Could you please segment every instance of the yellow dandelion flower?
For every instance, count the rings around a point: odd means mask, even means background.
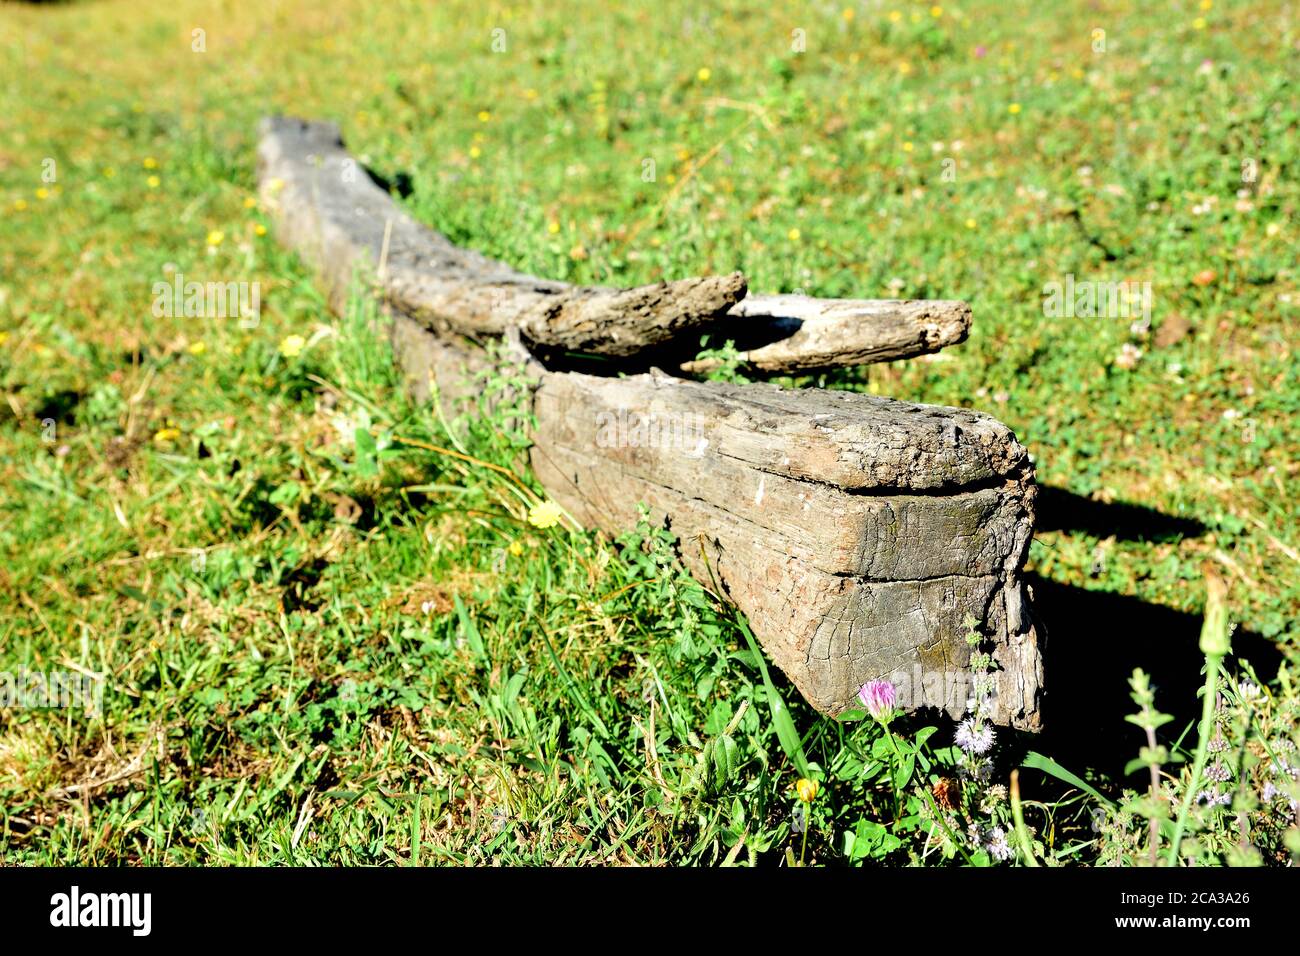
[[[285,183],[281,178],[276,177],[271,179],[267,183],[267,190],[273,195],[283,190]]]
[[[536,100],[539,96],[537,89],[529,88],[524,91],[525,98],[529,100]]]
[[[976,220],[972,218],[967,218],[965,221],[965,228],[972,230],[976,228],[977,224]]]
[[[910,153],[914,151],[914,145],[911,141],[907,141],[902,144],[903,151]]]
[[[9,333],[5,331],[0,331],[0,346],[7,344],[9,337]]]
[[[220,230],[212,230],[207,234],[206,241],[207,245],[214,247],[220,246],[224,239],[224,232]]]
[[[903,75],[909,75],[912,71],[912,67],[909,61],[900,61],[898,64],[898,71]]]
[[[1205,29],[1207,25],[1207,20],[1203,17],[1198,17],[1192,21],[1192,25],[1194,29],[1199,31]]]
[[[157,160],[150,156],[143,159],[142,164],[145,169],[156,169],[158,165]]]
[[[257,236],[265,236],[267,232],[266,226],[261,223],[254,223],[254,231]]]
[[[787,235],[788,240],[792,242],[799,242],[801,239],[801,231],[797,228],[791,228]]]
[[[544,501],[530,508],[527,518],[529,524],[540,529],[550,528],[558,524],[563,513],[559,505],[551,501]]]
[[[470,157],[476,159],[482,156],[482,150],[477,145],[470,147],[469,153]]]
[[[547,224],[547,230],[549,234],[554,235],[559,233],[561,228],[559,223],[553,220]]]
[[[840,14],[845,22],[851,22],[855,16],[855,11],[851,8],[845,7]]]
[[[256,198],[252,196],[249,196],[244,198],[243,204],[244,208],[249,209],[256,208],[257,204]]]
[[[1206,11],[1211,10],[1213,6],[1212,0],[1200,0],[1199,7],[1202,10]]]
[[[509,553],[513,556],[518,557],[522,555],[524,551],[523,545],[517,540],[513,540],[508,547]]]
[[[28,204],[24,199],[19,198],[13,201],[13,208],[17,211],[22,211],[27,208]]]
[[[154,189],[159,188],[161,180],[157,175],[152,175],[147,178],[146,182],[149,188]]]
[[[279,346],[279,351],[281,355],[287,358],[293,358],[298,356],[302,352],[306,345],[306,341],[304,337],[296,334],[292,334],[283,339]]]
[[[805,803],[811,803],[817,796],[819,792],[819,787],[816,782],[805,778],[800,778],[797,782],[795,787],[797,796],[799,800]]]
[[[47,200],[50,194],[48,189],[41,187],[36,190],[35,193],[36,198],[43,200]]]
[[[943,13],[942,7],[935,5],[930,8],[930,13],[933,18],[938,18],[942,17]]]
[[[181,436],[181,430],[173,426],[168,426],[158,430],[153,437],[154,442],[160,444],[173,442]]]
[[[1019,114],[1022,109],[1021,104],[1017,102],[1009,104],[1008,108],[1008,112],[1014,115]]]
[[[897,23],[901,21],[903,16],[900,11],[895,10],[889,13],[888,18],[892,23]]]
[[[477,115],[478,120],[481,122],[486,123],[490,121],[492,117],[491,111],[484,110],[480,110]]]
[[[709,81],[711,77],[711,70],[706,67],[701,67],[697,72],[696,76],[698,81],[702,83],[705,83]]]
[[[191,343],[186,350],[193,355],[203,355],[206,351],[206,344],[202,340]]]
[[[106,178],[114,178],[116,174],[116,170],[112,166],[103,168],[102,175]]]

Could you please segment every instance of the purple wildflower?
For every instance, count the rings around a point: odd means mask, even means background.
[[[858,696],[863,705],[871,716],[878,721],[885,722],[892,716],[896,700],[896,690],[893,684],[888,680],[878,679],[865,684],[859,691]]]

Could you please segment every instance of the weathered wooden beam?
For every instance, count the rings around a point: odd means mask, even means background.
[[[738,343],[762,342],[739,352],[741,362],[760,371],[776,374],[806,373],[842,366],[860,365],[916,357],[964,341],[970,330],[971,310],[965,302],[944,300],[855,300],[821,299],[795,295],[749,295],[730,308],[726,319],[712,329],[720,339],[732,335]],[[702,359],[681,363],[680,370],[693,374],[705,373],[721,364],[719,359]]]
[[[272,208],[283,202],[312,208],[312,218],[292,227],[303,233],[281,237],[314,259],[327,275],[339,278],[328,291],[336,308],[356,268],[379,272],[378,291],[389,304],[437,332],[495,336],[514,326],[528,344],[627,359],[677,340],[699,341],[689,333],[708,330],[745,344],[741,360],[759,371],[786,374],[915,357],[963,341],[970,327],[970,308],[960,301],[830,300],[791,295],[749,295],[741,273],[656,283],[632,289],[575,286],[522,274],[499,262],[457,246],[403,212],[345,150],[336,125],[278,117],[264,120],[258,154],[264,201]],[[680,368],[693,375],[711,370],[717,360],[686,360]]]
[[[455,246],[442,235],[406,216],[345,150],[336,125],[277,117],[263,121],[258,155],[263,197],[270,209],[285,203],[311,212],[285,228],[283,239],[313,259],[331,279],[331,302],[337,306],[357,268],[379,272],[379,291],[387,303],[438,331],[477,335],[497,335],[514,326],[530,344],[615,357],[630,356],[711,324],[746,294],[746,284],[741,273],[656,283],[632,289],[575,286],[525,275],[478,253]]]
[[[850,392],[689,381],[655,372],[614,378],[548,370],[532,362],[534,431],[530,462],[546,491],[584,525],[620,532],[635,523],[637,504],[644,503],[677,534],[687,567],[741,609],[765,650],[816,708],[832,715],[856,705],[856,692],[867,681],[886,676],[903,685],[901,702],[910,709],[930,704],[959,715],[971,690],[964,681],[970,653],[962,621],[969,615],[979,621],[998,665],[992,717],[1000,723],[1037,730],[1042,672],[1037,635],[1020,573],[1031,538],[1035,489],[1029,455],[1006,426],[979,412],[898,402]],[[322,215],[311,163],[280,143],[276,163],[263,165],[263,189],[272,176],[283,181],[275,211],[282,236],[322,264],[332,289],[350,280],[361,235],[374,235],[374,224]],[[473,412],[479,388],[471,375],[492,365],[487,353],[450,329],[434,330],[390,301],[394,353],[416,394],[436,393],[452,412]]]
[[[833,715],[855,706],[860,685],[883,676],[910,690],[908,706],[934,706],[959,716],[971,691],[964,672],[970,658],[963,623],[968,615],[980,622],[998,663],[992,719],[1001,724],[1037,731],[1043,674],[1037,634],[1021,572],[1032,532],[1035,488],[1028,454],[1004,425],[978,412],[903,403],[850,392],[691,382],[654,373],[614,378],[540,371],[532,407],[538,422],[530,463],[547,492],[582,524],[618,533],[635,524],[640,502],[679,536],[683,560],[697,578],[716,587],[744,613],[763,648],[814,707]],[[480,389],[471,376],[490,367],[486,353],[467,343],[448,343],[399,313],[392,326],[395,354],[417,396],[429,397],[434,383],[448,413],[473,413]]]

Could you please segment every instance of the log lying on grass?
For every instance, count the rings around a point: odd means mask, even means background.
[[[581,287],[525,275],[478,253],[455,246],[442,235],[404,214],[346,151],[335,125],[275,116],[262,122],[258,159],[264,201],[273,211],[281,205],[296,212],[280,224],[283,241],[310,256],[323,271],[332,305],[340,309],[356,270],[380,272],[380,293],[386,303],[441,335],[496,336],[515,326],[529,345],[625,358],[708,329],[740,343],[742,360],[761,371],[786,374],[913,357],[964,341],[970,326],[970,309],[961,302],[825,300],[792,295],[749,296],[740,273],[659,283],[632,289]],[[687,359],[680,368],[693,374],[710,370],[717,361]]]
[[[270,208],[285,207],[296,212],[282,221],[283,240],[315,259],[329,282],[330,303],[339,308],[356,270],[380,270],[384,301],[443,334],[497,335],[514,326],[530,344],[624,358],[713,322],[746,294],[745,281],[740,274],[659,283],[632,289],[581,287],[524,275],[478,253],[455,246],[438,233],[404,215],[345,150],[336,126],[274,117],[263,122],[259,154],[263,199]]]
[[[979,412],[911,404],[856,393],[689,381],[656,372],[610,377],[547,370],[534,362],[532,467],[548,493],[584,525],[618,533],[633,525],[641,502],[676,532],[688,568],[742,610],[760,643],[814,707],[831,715],[854,707],[859,686],[885,676],[898,683],[905,706],[933,705],[959,715],[971,690],[964,679],[969,657],[963,620],[978,620],[999,666],[992,717],[999,723],[1038,730],[1042,669],[1038,640],[1021,575],[1032,531],[1035,489],[1030,458],[1006,426]],[[365,215],[336,218],[322,201],[318,167],[284,121],[264,128],[262,178],[282,180],[274,209],[283,239],[318,263],[332,289],[343,289],[377,232],[397,233]],[[434,386],[451,412],[472,411],[480,387],[473,377],[493,365],[488,353],[464,338],[465,322],[444,315],[432,330],[426,313],[410,314],[389,294],[395,355],[418,395]],[[411,232],[403,237],[405,260],[427,270],[424,284],[471,282],[440,236]],[[448,276],[431,267],[445,261]]]

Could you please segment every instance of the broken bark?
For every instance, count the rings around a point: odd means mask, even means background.
[[[860,365],[917,357],[964,341],[970,330],[971,312],[966,302],[939,300],[828,300],[795,295],[748,295],[729,310],[727,319],[716,330],[719,338],[733,337],[740,349],[739,361],[757,370],[774,374],[806,373],[842,366]],[[706,373],[722,364],[716,359],[703,359],[681,363],[680,370],[693,374]],[[761,342],[751,347],[743,347],[746,341]]]
[[[999,666],[992,716],[998,723],[1037,730],[1043,666],[1021,571],[1029,547],[1036,489],[1028,453],[1006,426],[977,411],[909,404],[859,393],[689,381],[654,372],[616,378],[546,370],[534,363],[532,467],[549,494],[584,525],[619,533],[635,523],[640,502],[676,533],[687,568],[740,608],[764,649],[814,707],[831,715],[855,707],[860,685],[882,676],[896,681],[903,707],[938,706],[957,717],[970,693],[964,619],[978,620]],[[357,257],[336,251],[364,248],[380,227],[365,216],[337,218],[323,211],[315,172],[299,149],[263,143],[263,188],[273,176],[284,181],[275,210],[285,241],[319,261],[332,290],[350,281]],[[426,316],[412,316],[390,297],[394,354],[418,397],[436,393],[451,412],[473,412],[479,389],[471,375],[493,364],[482,348],[453,334],[455,321],[431,332]],[[454,261],[436,238],[403,238],[409,262]]]

